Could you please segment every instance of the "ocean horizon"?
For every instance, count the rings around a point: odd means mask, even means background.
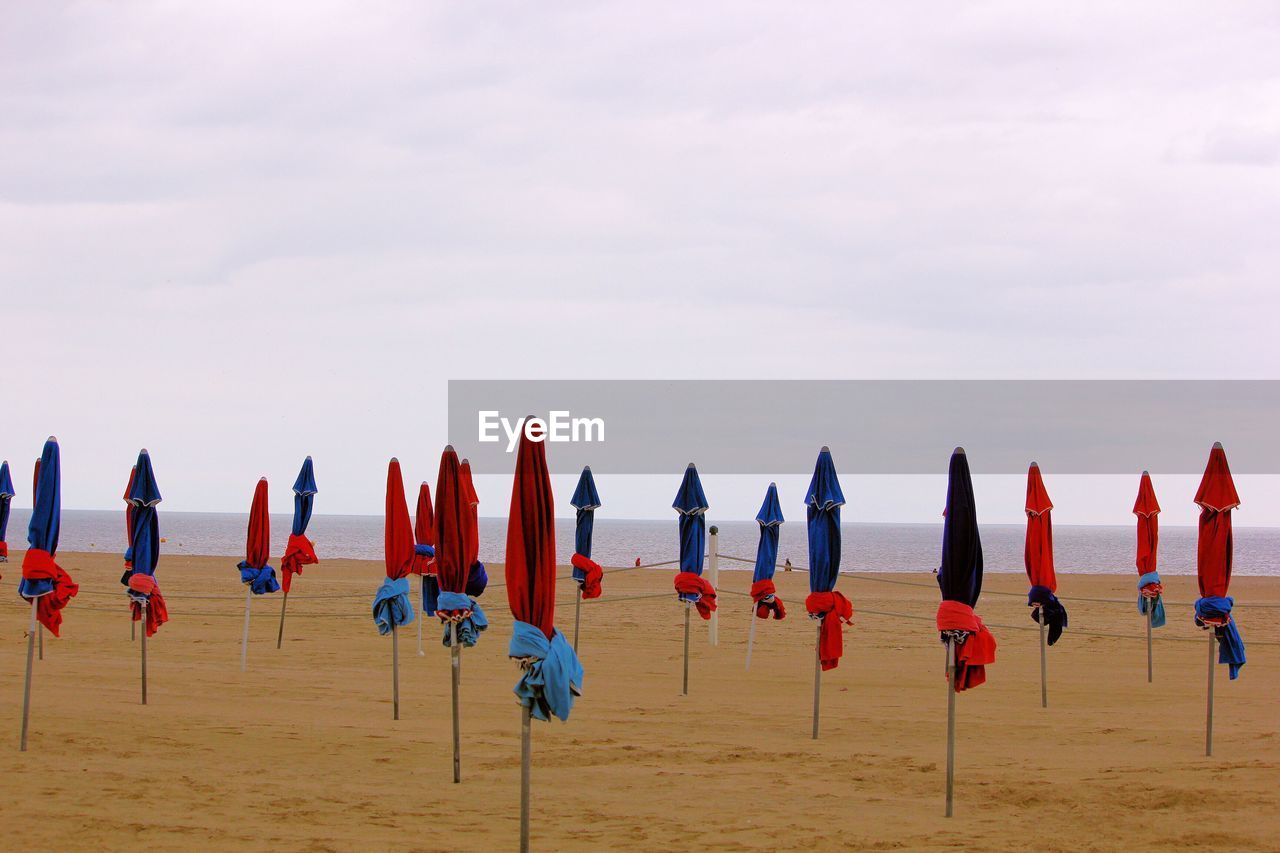
[[[843,571],[888,572],[921,572],[938,567],[943,524],[843,522]],[[1055,562],[1058,572],[1134,574],[1135,526],[1054,525]],[[678,558],[677,525],[674,516],[670,521],[642,519],[596,519],[592,557],[602,565],[616,567],[664,562]],[[243,553],[247,515],[242,513],[160,512],[162,555],[238,556]],[[320,558],[383,559],[383,516],[315,514],[308,531]],[[59,550],[65,552],[124,552],[124,511],[65,509],[62,515]],[[1280,576],[1280,528],[1235,527],[1235,575]],[[1024,526],[1019,524],[980,525],[986,572],[1023,573]],[[1195,574],[1197,528],[1193,526],[1171,526],[1161,528],[1159,571],[1171,575]],[[718,548],[720,555],[754,561],[759,526],[752,520],[707,521],[719,529]],[[505,551],[506,518],[480,517],[480,560],[502,563]],[[797,569],[807,566],[807,545],[804,521],[784,523],[781,530],[778,561],[790,560]],[[574,523],[570,517],[556,519],[557,561],[566,565],[573,551]],[[7,535],[11,550],[24,548],[30,509],[14,508]],[[291,526],[290,514],[272,514],[272,553],[279,559]],[[750,570],[750,565],[722,559],[721,570]]]

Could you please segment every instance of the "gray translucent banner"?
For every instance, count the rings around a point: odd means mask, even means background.
[[[892,474],[942,473],[953,446],[965,446],[974,473],[1022,473],[1033,459],[1045,470],[1063,474],[1196,473],[1202,470],[1213,441],[1223,441],[1234,473],[1280,473],[1280,380],[1111,381],[1075,380],[814,380],[627,380],[451,380],[448,384],[449,439],[479,473],[511,473],[514,464],[509,429],[519,429],[519,419],[532,414],[545,420],[558,411],[557,439],[547,445],[552,473],[575,473],[588,464],[599,473],[633,474],[678,473],[692,460],[704,474],[783,474],[811,472],[818,448],[829,444],[841,473]],[[490,441],[480,441],[482,413],[489,425]]]

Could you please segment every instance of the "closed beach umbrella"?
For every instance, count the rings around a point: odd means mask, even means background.
[[[238,564],[242,582],[246,588],[245,615],[242,644],[241,671],[245,671],[247,664],[247,650],[249,635],[252,596],[273,593],[280,589],[273,567],[269,566],[270,552],[270,523],[268,505],[268,480],[263,476],[256,485],[248,520],[246,539],[246,558]]]
[[[462,459],[459,468],[460,484],[469,510],[465,516],[464,536],[468,573],[465,593],[473,599],[481,596],[487,587],[488,578],[484,564],[479,561],[478,497],[473,483],[471,467],[468,460]]]
[[[1136,565],[1139,576],[1137,584],[1139,592],[1137,603],[1139,613],[1145,617],[1147,640],[1148,683],[1153,680],[1152,629],[1162,627],[1167,620],[1162,599],[1163,587],[1157,569],[1158,543],[1158,516],[1160,510],[1149,473],[1143,470],[1133,512],[1136,517]]]
[[[1053,506],[1047,494],[1038,464],[1032,462],[1028,471],[1025,511],[1027,520],[1024,554],[1025,569],[1031,585],[1028,596],[1028,606],[1032,608],[1030,617],[1040,625],[1042,692],[1042,707],[1047,707],[1047,656],[1045,648],[1047,626],[1047,644],[1051,646],[1055,644],[1068,624],[1067,612],[1056,596],[1057,583],[1054,569],[1051,514]]]
[[[955,693],[979,686],[985,682],[985,667],[995,661],[996,641],[975,611],[982,584],[983,556],[976,516],[976,509],[969,466],[963,448],[955,448],[950,461],[941,559],[938,580],[942,598],[936,616],[936,624],[947,650],[948,706],[948,741],[945,815],[951,817],[954,779]]]
[[[508,523],[505,572],[509,603],[514,621],[508,655],[519,663],[523,674],[514,689],[522,710],[521,851],[529,848],[531,749],[531,718],[547,721],[553,716],[567,722],[575,696],[580,694],[584,672],[573,648],[554,626],[556,563],[553,498],[544,441],[533,441],[522,432],[518,449]]]
[[[1212,755],[1213,688],[1214,679],[1213,655],[1215,639],[1218,647],[1218,662],[1229,666],[1229,678],[1234,680],[1246,661],[1244,644],[1232,612],[1235,601],[1228,595],[1233,559],[1232,510],[1239,506],[1240,502],[1222,445],[1215,442],[1194,501],[1201,509],[1198,525],[1197,572],[1200,596],[1195,605],[1195,624],[1210,632],[1206,737],[1206,755]]]
[[[137,473],[137,468],[135,464],[131,468],[126,488],[122,497],[125,507],[126,548],[123,558],[124,569],[120,581],[127,591],[130,577],[133,573],[134,517],[134,506],[130,499],[133,489]],[[131,617],[130,621],[131,635],[131,641],[136,640],[136,621]]]
[[[462,485],[459,460],[452,446],[447,446],[442,454],[435,493],[435,552],[436,574],[440,589],[436,614],[445,626],[443,642],[451,651],[452,698],[454,754],[454,783],[460,782],[460,723],[459,700],[460,652],[463,645],[474,646],[488,623],[482,609],[466,592],[469,571],[466,527],[469,523],[470,505]]]
[[[127,587],[132,621],[144,624],[141,642],[141,689],[142,704],[147,704],[147,671],[146,642],[168,619],[167,606],[155,579],[160,549],[158,506],[162,499],[148,452],[144,449],[140,452],[133,471],[129,502],[132,512],[133,525]]]
[[[439,591],[434,562],[434,515],[429,484],[425,481],[421,483],[417,499],[414,520],[415,554],[410,572],[420,577],[421,602],[424,618],[417,621],[417,651],[420,656],[425,654],[422,645],[422,627],[426,617],[435,615]]]
[[[580,606],[583,598],[590,599],[598,598],[602,593],[603,568],[591,558],[594,513],[601,505],[594,478],[589,466],[584,467],[570,503],[576,509],[575,542],[575,552],[571,558],[572,576],[578,587],[575,605],[574,651],[579,647]]]
[[[313,542],[305,535],[313,510],[315,496],[318,492],[312,459],[309,455],[304,461],[293,486],[294,498],[294,508],[290,533],[281,562],[282,576],[282,608],[276,648],[281,648],[287,603],[294,574],[301,575],[304,566],[319,564]]]
[[[805,499],[810,570],[810,593],[806,599],[806,609],[811,619],[820,620],[817,637],[812,738],[818,738],[821,672],[836,668],[843,653],[843,624],[852,624],[853,610],[851,602],[835,589],[840,570],[841,552],[840,509],[845,502],[829,447],[824,446],[819,453]]]
[[[0,563],[8,561],[7,528],[9,520],[11,499],[15,496],[15,493],[8,462],[3,460],[0,464]]]
[[[696,607],[702,618],[708,620],[717,606],[715,588],[702,577],[706,540],[706,528],[705,513],[709,508],[695,464],[691,462],[687,467],[678,492],[672,505],[678,515],[679,549],[679,570],[674,579],[674,585],[679,600],[685,603],[684,644],[683,695],[688,693],[690,607]]]
[[[64,569],[56,563],[60,526],[60,453],[56,438],[51,436],[44,445],[42,456],[37,464],[33,505],[28,532],[28,548],[22,564],[22,578],[18,585],[18,594],[32,604],[31,619],[28,634],[28,646],[20,750],[26,751],[32,669],[37,622],[57,638],[63,618],[62,611],[78,591],[78,586]]]
[[[775,483],[770,483],[763,502],[756,518],[759,528],[759,539],[751,589],[752,607],[745,668],[749,669],[757,619],[784,619],[786,614],[785,605],[777,595],[773,579],[776,567],[779,535],[784,519]]]
[[[397,459],[391,458],[388,468],[385,505],[384,542],[385,577],[375,596],[372,607],[372,615],[379,634],[392,636],[393,704],[393,719],[399,720],[398,663],[398,628],[413,622],[415,617],[410,598],[410,585],[408,580],[415,554],[414,536],[407,505],[400,466]]]

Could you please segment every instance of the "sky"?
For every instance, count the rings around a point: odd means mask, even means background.
[[[62,440],[65,507],[117,508],[133,455],[148,446],[170,510],[245,511],[258,475],[273,480],[273,508],[284,511],[300,458],[315,456],[322,512],[380,513],[387,457],[400,456],[409,481],[431,480],[446,441],[445,382],[451,378],[1023,378],[1276,378],[1280,373],[1275,337],[1280,259],[1280,9],[1274,3],[1196,4],[853,3],[340,3],[17,3],[0,19],[0,389],[0,455],[24,472],[49,433]],[[867,521],[935,521],[945,492],[942,478],[845,482],[852,513]],[[1060,478],[1062,521],[1129,523],[1135,481]],[[602,515],[667,517],[680,471],[669,482],[617,480]],[[1240,478],[1247,524],[1280,524],[1277,478]],[[978,484],[991,521],[1020,519],[1021,482],[988,477]],[[764,483],[707,482],[727,515],[754,516]],[[1191,523],[1193,483],[1169,480],[1169,522]],[[503,514],[510,488],[498,476],[478,482],[485,514]]]

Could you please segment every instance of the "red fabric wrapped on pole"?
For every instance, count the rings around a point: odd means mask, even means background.
[[[955,691],[960,692],[985,683],[985,666],[994,663],[997,646],[996,640],[972,608],[959,601],[942,600],[936,615],[936,624],[939,632],[965,632],[966,636],[962,642],[956,645],[956,666]]]
[[[843,638],[842,623],[852,625],[853,611],[852,603],[838,591],[833,590],[828,592],[812,592],[806,598],[806,608],[808,613],[821,617],[821,630],[819,644],[819,654],[822,670],[826,671],[837,667],[843,654]]]
[[[674,590],[681,595],[696,595],[701,596],[694,604],[703,620],[709,620],[712,612],[717,609],[716,590],[709,582],[700,575],[692,572],[680,572],[675,575],[674,582]]]

